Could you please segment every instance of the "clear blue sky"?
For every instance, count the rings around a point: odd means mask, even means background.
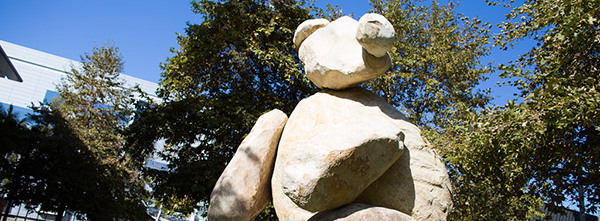
[[[171,55],[169,48],[178,47],[175,33],[183,33],[187,22],[200,23],[200,16],[193,14],[190,9],[189,1],[179,0],[169,0],[128,1],[114,0],[92,1],[71,0],[49,1],[40,1],[24,0],[20,1],[0,0],[0,40],[6,41],[27,47],[75,60],[80,60],[79,56],[85,52],[90,51],[94,44],[101,44],[112,41],[119,47],[125,61],[125,74],[155,82],[159,82],[161,70],[158,65]],[[484,21],[496,23],[502,19],[507,10],[500,7],[490,7],[482,0],[475,1],[463,1],[457,11],[468,16],[478,16]],[[316,0],[316,5],[322,7],[328,3],[340,5],[344,14],[353,13],[357,19],[370,9],[368,0],[356,1],[346,1]],[[498,88],[494,87],[495,82],[500,80],[492,76],[491,80],[483,84],[482,87],[491,87],[495,96],[500,98],[494,103],[502,104],[512,97],[515,91],[508,88]],[[515,58],[516,54],[525,51],[522,46],[518,50],[510,53],[494,50],[492,55],[483,61],[505,62]]]

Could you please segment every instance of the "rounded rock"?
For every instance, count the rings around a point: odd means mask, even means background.
[[[382,57],[386,55],[388,51],[392,48],[395,37],[395,32],[394,28],[390,22],[383,16],[378,14],[373,13],[369,13],[362,16],[358,23],[358,28],[356,34],[356,38],[363,48],[369,53],[377,57]]]
[[[301,23],[297,28],[294,35],[293,42],[296,48],[299,48],[303,41],[314,32],[320,28],[324,27],[330,23],[327,19],[321,18],[317,19],[313,19],[307,20]]]
[[[252,129],[240,145],[232,159],[223,172],[217,182],[211,194],[209,207],[207,213],[209,220],[252,220],[267,206],[268,202],[272,200],[270,185],[277,147],[279,142],[280,136],[287,121],[287,115],[279,110],[275,109],[260,116]]]
[[[353,203],[354,204],[349,204],[336,209],[322,212],[315,215],[307,221],[356,221],[371,220],[394,221],[415,221],[415,219],[404,213],[392,209],[365,204]]]

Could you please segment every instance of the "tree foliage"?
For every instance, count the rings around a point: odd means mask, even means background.
[[[453,184],[453,192],[454,209],[451,214],[451,220],[528,220],[541,217],[542,200],[538,197],[535,186],[530,186],[533,173],[529,160],[531,148],[541,140],[534,135],[543,132],[536,130],[540,122],[528,115],[526,110],[513,108],[508,111],[502,111],[498,108],[491,108],[478,112],[472,112],[463,114],[460,119],[454,120],[446,132],[446,137],[436,140],[440,146],[448,147],[441,150],[445,157]],[[506,107],[515,107],[514,102]]]
[[[62,114],[77,135],[99,158],[107,163],[126,168],[126,161],[120,160],[124,154],[124,137],[121,132],[127,125],[128,119],[133,114],[133,88],[126,88],[125,82],[118,77],[123,68],[123,59],[119,53],[117,48],[109,44],[94,48],[91,54],[86,53],[82,58],[81,67],[73,67],[57,88],[60,95],[52,105],[56,109]]]
[[[16,167],[16,161],[18,161],[19,155],[23,151],[23,147],[27,146],[27,140],[29,140],[29,131],[24,120],[19,120],[14,110],[12,105],[6,110],[0,106],[0,141],[3,145],[0,149],[2,158],[0,158],[0,181],[0,192],[5,195],[8,190],[7,185],[10,181],[10,177],[15,173]]]
[[[24,203],[33,208],[40,206],[41,210],[58,212],[60,217],[65,210],[73,211],[81,217],[91,220],[119,220],[124,219],[137,220],[150,218],[146,214],[143,202],[145,192],[137,171],[132,165],[123,147],[124,138],[121,132],[127,124],[127,117],[131,112],[132,90],[125,87],[123,82],[118,79],[123,63],[117,48],[110,45],[93,48],[92,54],[86,54],[82,58],[81,67],[75,67],[69,72],[58,87],[60,97],[56,98],[49,104],[33,107],[35,113],[30,117],[32,126],[17,128],[22,135],[9,138],[18,144],[9,146],[12,152],[11,164],[12,172],[6,179],[2,189],[12,205]],[[14,126],[14,121],[5,121],[10,125]]]
[[[454,149],[446,150],[453,167],[453,176],[462,185],[456,191],[464,193],[457,201],[457,218],[464,221],[467,216],[471,221],[488,217],[500,220],[519,220],[539,216],[543,205],[554,212],[565,202],[590,202],[581,212],[595,212],[600,204],[600,164],[600,139],[598,66],[600,62],[600,35],[598,18],[600,5],[597,1],[525,1],[524,5],[516,7],[507,15],[507,20],[500,25],[503,32],[494,39],[496,44],[508,51],[514,42],[526,38],[533,38],[539,44],[514,62],[500,66],[501,76],[513,78],[512,84],[520,89],[523,102],[519,103],[512,101],[504,107],[486,109],[479,114],[473,113],[464,116],[470,123],[456,125],[450,135],[456,137]],[[510,3],[489,2],[511,7]]]
[[[146,155],[152,153],[154,141],[163,139],[166,147],[156,154],[168,162],[168,170],[149,169],[145,173],[153,182],[153,191],[158,203],[168,211],[191,212],[199,201],[207,202],[214,185],[238,146],[257,118],[266,111],[277,108],[289,114],[299,100],[317,91],[304,76],[292,40],[295,29],[299,23],[311,17],[308,8],[303,7],[304,3],[286,0],[273,0],[209,1],[192,1],[192,10],[203,18],[200,24],[188,24],[185,35],[178,35],[179,49],[173,49],[174,56],[162,65],[163,72],[158,95],[164,102],[146,110],[130,129],[131,137],[128,141],[130,148]]]
[[[483,80],[490,69],[480,62],[480,58],[488,54],[489,49],[487,45],[489,38],[488,24],[476,19],[470,19],[455,12],[453,2],[441,6],[437,1],[433,1],[428,5],[421,1],[399,0],[371,0],[372,11],[383,15],[391,22],[395,29],[397,38],[390,53],[393,62],[392,67],[385,75],[365,84],[380,94],[392,104],[405,112],[411,121],[425,129],[439,130],[447,126],[446,120],[451,118],[460,108],[481,108],[489,102],[488,92],[475,87]]]
[[[123,69],[123,60],[118,48],[111,44],[94,47],[91,53],[85,53],[82,57],[81,67],[72,68],[63,81],[57,88],[60,97],[51,104],[52,109],[57,110],[68,124],[76,136],[84,144],[99,168],[95,175],[99,177],[97,185],[105,185],[106,202],[99,201],[95,203],[96,211],[92,210],[97,217],[104,219],[133,217],[137,219],[145,216],[145,208],[142,202],[145,192],[141,182],[138,169],[132,161],[124,146],[125,138],[123,133],[133,112],[135,100],[134,95],[135,89],[127,87],[124,82],[119,76]],[[89,217],[91,212],[82,211]]]
[[[203,17],[202,24],[189,24],[185,34],[178,37],[180,46],[162,67],[164,71],[158,94],[165,102],[145,110],[130,128],[129,147],[141,156],[151,155],[154,141],[164,139],[165,149],[156,153],[169,163],[167,170],[148,169],[145,173],[153,180],[153,190],[159,204],[168,210],[188,213],[199,200],[206,202],[216,181],[243,138],[259,115],[273,108],[278,108],[289,114],[299,100],[315,92],[316,88],[306,79],[291,40],[296,26],[314,15],[331,19],[340,17],[340,10],[328,7],[329,16],[323,10],[292,1],[246,1],[196,1],[192,3],[192,9]],[[395,25],[399,38],[391,54],[394,64],[390,73],[366,85],[380,93],[393,104],[404,109],[417,124],[438,129],[443,126],[444,119],[461,105],[470,108],[481,107],[489,101],[486,92],[473,89],[489,70],[479,63],[479,58],[488,53],[485,44],[488,39],[487,29],[478,20],[462,19],[452,11],[453,5],[441,6],[435,1],[431,6],[421,6],[408,1],[373,1],[374,11],[383,14]]]
[[[502,67],[509,74],[522,80],[515,83],[521,89],[525,101],[522,105],[531,113],[538,116],[543,125],[539,128],[544,131],[543,136],[545,142],[537,144],[535,160],[546,163],[541,167],[532,160],[532,165],[536,171],[534,178],[538,182],[543,199],[554,205],[558,205],[569,196],[573,199],[584,197],[591,202],[587,209],[596,210],[600,202],[600,142],[600,94],[598,90],[600,84],[598,80],[600,60],[600,1],[576,1],[554,2],[526,1],[525,5],[515,8],[507,17],[508,21],[501,26],[504,31],[497,40],[497,44],[504,46],[521,38],[530,37],[539,42],[539,45],[520,58],[516,64]],[[582,197],[576,190],[575,186],[582,186],[585,190]],[[533,67],[533,72],[525,71],[527,66]],[[550,182],[542,186],[540,182]]]

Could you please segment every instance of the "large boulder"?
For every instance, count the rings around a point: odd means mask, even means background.
[[[366,204],[355,203],[349,204],[342,207],[331,210],[318,213],[309,219],[309,221],[362,221],[367,220],[390,221],[416,221],[412,217],[399,211],[387,208],[370,205]]]
[[[301,101],[291,115],[281,137],[272,182],[274,205],[280,220],[306,220],[315,212],[329,210],[350,203],[393,164],[397,161],[404,151],[404,135],[394,120],[404,117],[384,100],[378,96],[362,88],[354,88],[342,91],[325,90]]]
[[[396,124],[401,128],[406,137],[404,141],[407,150],[397,162],[377,180],[370,185],[355,201],[395,209],[410,215],[417,220],[424,220],[441,221],[445,220],[452,206],[451,193],[451,184],[445,166],[441,161],[439,157],[434,151],[430,149],[428,143],[421,137],[419,129],[414,125],[402,120],[395,120]]]
[[[209,220],[251,220],[259,214],[267,205],[271,200],[271,193],[270,184],[276,151],[281,134],[287,120],[287,116],[279,110],[273,110],[260,116],[252,129],[245,139],[241,143],[234,156],[218,180],[212,192],[208,212],[208,216]]]
[[[342,17],[328,24],[322,19],[309,20],[303,23],[298,27],[294,40],[296,46],[300,45],[298,54],[303,63],[307,78],[311,80],[317,87],[339,90],[355,86],[363,82],[383,74],[391,66],[391,61],[387,51],[391,48],[390,39],[393,44],[393,28],[383,16],[371,16],[374,14],[367,14],[359,29],[359,22],[348,16]],[[356,36],[360,36],[361,42],[368,48],[363,48]],[[371,22],[382,20],[386,20],[379,23]],[[378,55],[373,55],[370,51]]]
[[[393,209],[412,216],[416,220],[445,220],[452,206],[451,195],[451,185],[444,165],[437,154],[430,148],[428,142],[424,140],[418,127],[408,121],[406,117],[378,96],[368,91],[358,88],[341,91],[325,90],[302,101],[291,116],[282,136],[272,180],[274,206],[280,220],[307,220],[317,214],[301,207],[286,195],[283,186],[283,176],[286,166],[291,165],[289,159],[292,155],[305,152],[296,152],[295,145],[287,144],[289,139],[301,140],[304,134],[315,134],[316,124],[337,122],[338,125],[330,127],[349,133],[345,128],[350,128],[347,123],[350,113],[357,113],[356,116],[368,115],[375,118],[379,117],[386,118],[400,129],[404,139],[399,144],[405,146],[403,153],[387,170],[359,194],[352,202],[360,203]],[[301,112],[309,113],[303,119],[303,123],[291,123],[297,121],[295,115]],[[307,161],[293,161],[297,164],[305,164]],[[353,179],[368,179],[365,177],[356,177]],[[340,140],[331,136],[330,140]],[[366,115],[366,109],[371,111]],[[295,166],[296,169],[304,166]],[[348,194],[354,196],[354,192]]]

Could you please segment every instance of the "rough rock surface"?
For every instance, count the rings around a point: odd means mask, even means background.
[[[404,144],[408,149],[399,160],[386,172],[377,180],[370,185],[355,201],[395,209],[410,215],[417,220],[446,220],[447,215],[452,206],[451,193],[451,184],[444,165],[437,154],[428,148],[427,142],[422,139],[420,131],[416,126],[405,121],[395,121],[401,128],[406,137]]]
[[[301,23],[296,30],[294,35],[293,42],[296,48],[298,49],[304,40],[309,36],[315,31],[320,28],[324,27],[330,23],[327,19],[320,18],[318,19],[313,19],[307,20]]]
[[[368,52],[376,57],[382,57],[386,55],[388,51],[392,48],[395,37],[395,31],[392,25],[384,16],[377,14],[373,13],[369,13],[362,16],[359,21],[358,28],[356,33],[356,37],[358,41],[362,46]]]
[[[273,110],[264,114],[259,118],[250,132],[242,142],[232,159],[218,180],[211,194],[210,204],[208,210],[208,216],[209,220],[251,220],[259,214],[266,206],[271,199],[271,194],[270,183],[276,151],[281,134],[287,120],[287,116],[279,110]]]
[[[404,149],[403,140],[404,136],[395,120],[402,120],[403,116],[382,98],[362,88],[353,88],[342,91],[325,90],[301,101],[291,115],[282,135],[278,150],[272,182],[274,205],[279,218],[283,220],[305,220],[311,216],[311,212],[323,211],[341,206],[351,202],[370,184],[391,166],[401,156]]]
[[[451,190],[451,184],[445,166],[436,153],[429,149],[424,148],[411,150],[411,170],[413,175],[415,186],[415,205],[412,216],[418,220],[434,220],[445,221],[452,207]],[[393,173],[393,169],[388,172]]]
[[[449,179],[444,166],[437,154],[428,148],[428,144],[421,136],[420,130],[413,124],[409,123],[405,116],[375,94],[359,88],[354,88],[349,90],[339,91],[326,90],[302,101],[294,112],[304,109],[303,112],[312,113],[314,120],[326,121],[327,112],[339,114],[345,112],[338,109],[347,109],[348,114],[361,111],[351,110],[331,100],[321,99],[316,103],[317,97],[352,103],[360,103],[364,109],[370,109],[374,112],[368,115],[379,115],[383,114],[401,130],[404,135],[403,143],[406,148],[403,154],[389,169],[366,188],[353,202],[362,203],[394,209],[411,216],[416,220],[445,220],[452,205],[450,194],[451,188]],[[279,218],[283,220],[309,220],[315,213],[300,207],[285,194],[282,185],[283,169],[291,150],[283,145],[284,135],[282,135],[282,141],[278,151],[278,155],[272,181],[274,205]],[[298,137],[304,133],[312,133],[314,125],[309,125],[300,132],[288,135]],[[285,131],[292,127],[289,121]],[[294,121],[294,113],[290,117],[290,122]],[[318,106],[330,106],[323,110]],[[345,124],[340,122],[338,126],[342,128]]]
[[[376,77],[382,74],[390,67],[391,63],[389,55],[377,57],[367,52],[361,45],[356,38],[359,22],[347,16],[344,16],[315,31],[303,40],[299,48],[299,57],[303,62],[307,77],[318,87],[338,90],[351,87],[368,80]],[[301,25],[299,29],[308,29]]]
[[[309,219],[309,221],[362,221],[367,220],[390,221],[415,221],[412,217],[396,210],[364,204],[355,203],[353,204],[349,204],[342,207],[331,210],[318,213]]]

